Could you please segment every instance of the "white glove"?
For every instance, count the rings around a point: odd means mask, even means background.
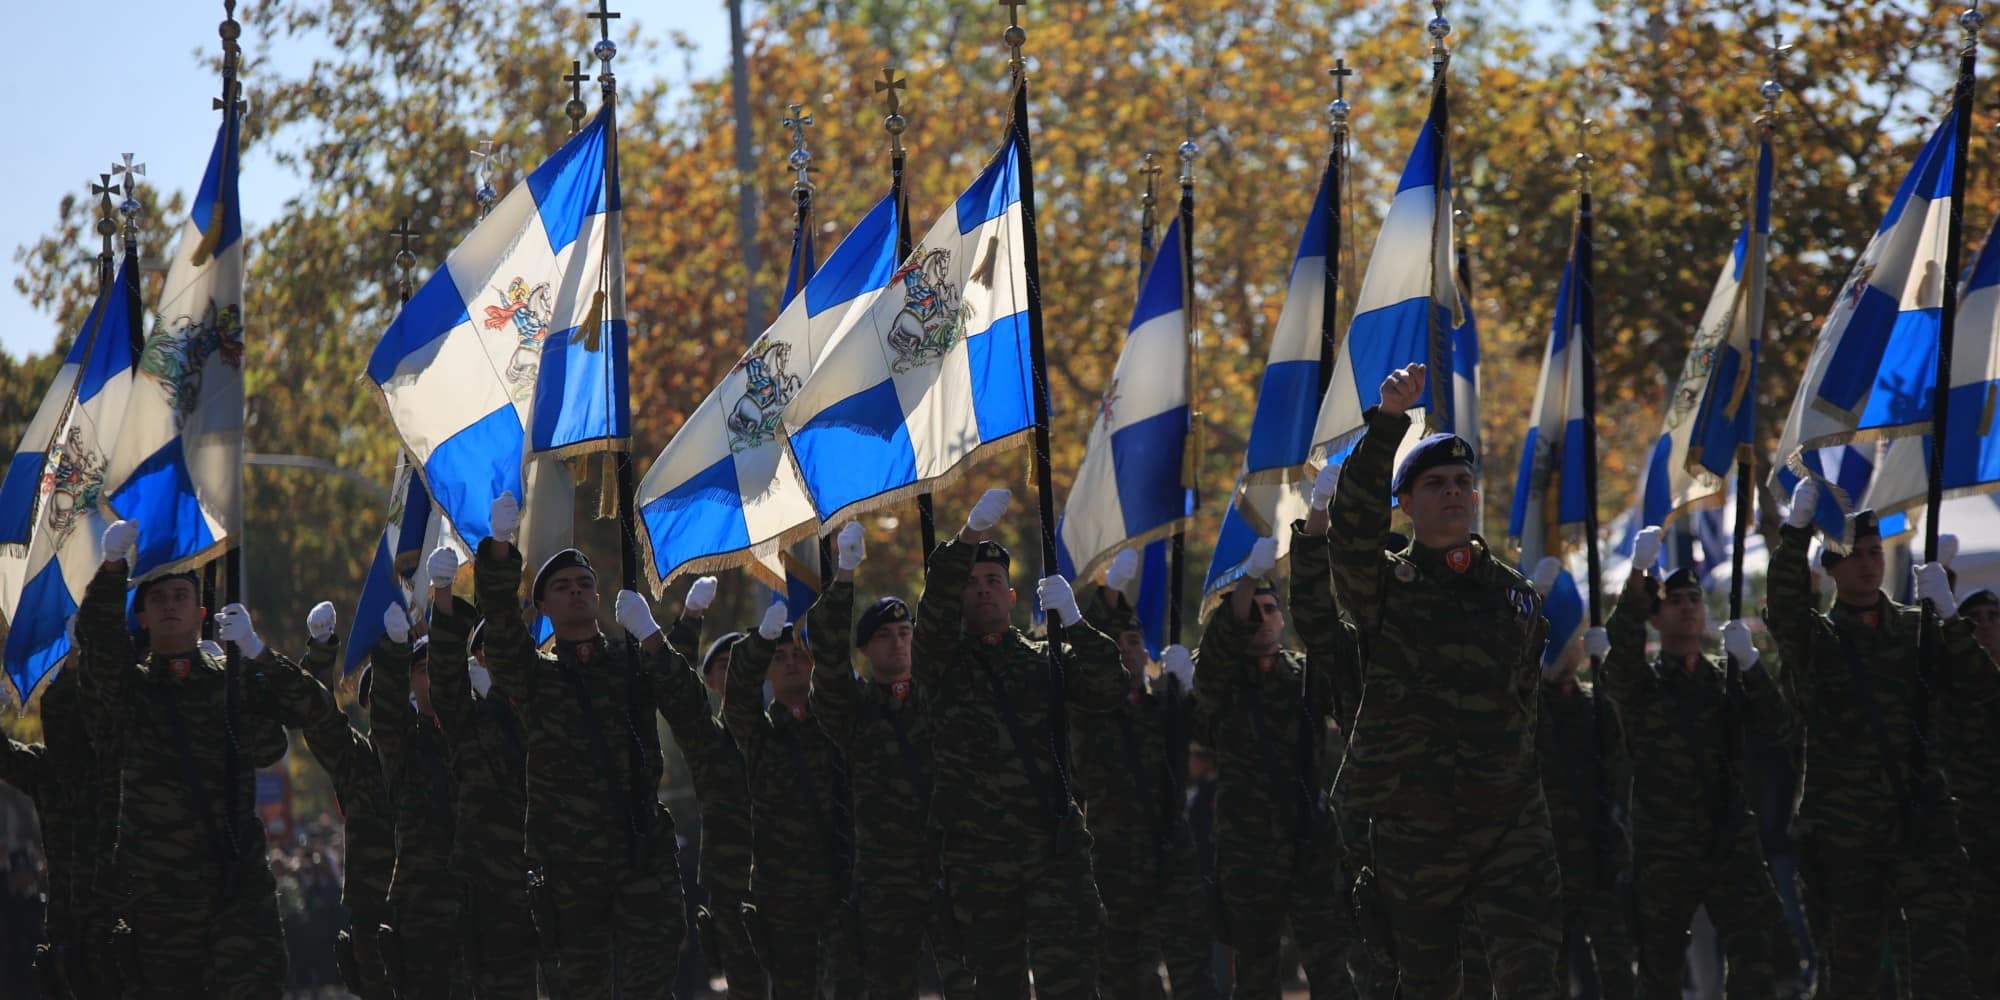
[[[124,561],[129,565],[135,552],[138,527],[136,521],[120,519],[106,527],[101,537],[104,562]]]
[[[1183,644],[1171,644],[1162,651],[1162,668],[1165,675],[1179,679],[1182,689],[1192,691],[1194,666],[1190,652]]]
[[[475,660],[469,659],[467,667],[469,681],[472,688],[479,696],[483,697],[487,695],[491,688],[491,675],[489,669],[482,666]]]
[[[336,629],[338,618],[336,609],[331,602],[323,601],[315,605],[308,614],[307,625],[310,639],[316,643],[324,643],[332,638]]]
[[[866,552],[865,529],[859,521],[847,523],[842,527],[836,539],[838,569],[847,572],[853,572],[864,561]]]
[[[1940,616],[1947,619],[1954,617],[1957,613],[1957,601],[1950,588],[1947,571],[1941,563],[1928,561],[1915,569],[1915,593],[1919,602],[1930,601]]]
[[[1128,548],[1120,551],[1114,558],[1106,573],[1105,585],[1113,590],[1124,591],[1139,572],[1139,554],[1137,550]]]
[[[1815,481],[1810,478],[1801,480],[1794,489],[1791,505],[1784,519],[1784,525],[1795,528],[1805,528],[1812,524],[1818,500],[1819,491]]]
[[[1634,571],[1643,572],[1654,567],[1659,557],[1662,541],[1662,529],[1658,526],[1647,526],[1638,532],[1634,539],[1632,561]]]
[[[634,641],[643,643],[659,632],[660,628],[642,596],[634,591],[621,589],[615,598],[614,611],[615,619]]]
[[[1941,534],[1938,541],[1936,561],[1946,567],[1950,567],[1958,554],[1960,545],[1958,537],[1954,534]]]
[[[212,640],[203,639],[197,643],[197,650],[206,656],[221,658],[225,656],[225,652],[221,645]]]
[[[1553,556],[1545,556],[1537,564],[1531,576],[1531,584],[1539,595],[1546,597],[1563,570],[1562,562]]]
[[[1072,589],[1068,581],[1059,575],[1043,578],[1037,585],[1038,600],[1043,613],[1055,615],[1064,627],[1074,626],[1082,618]]]
[[[511,544],[515,540],[520,520],[520,503],[511,491],[505,491],[491,504],[489,518],[489,532],[492,537]]]
[[[783,601],[775,601],[766,611],[758,629],[759,635],[766,640],[775,641],[781,636],[788,622],[789,610]]]
[[[685,614],[696,617],[702,616],[712,604],[718,590],[718,579],[714,576],[701,576],[691,583],[684,597],[683,606]]]
[[[1584,636],[1584,647],[1586,656],[1594,659],[1601,660],[1608,655],[1611,650],[1611,644],[1607,629],[1601,626],[1594,626],[1586,629]]]
[[[231,603],[215,614],[218,638],[225,642],[234,643],[245,657],[256,660],[264,650],[264,644],[255,631],[250,614],[241,603]]]
[[[982,533],[990,530],[995,527],[1010,505],[1012,496],[1011,491],[1006,489],[991,489],[986,491],[973,507],[966,520],[966,527],[973,532]]]
[[[1739,671],[1746,671],[1755,667],[1759,660],[1760,655],[1754,644],[1750,627],[1744,620],[1732,620],[1725,623],[1721,631],[1725,651],[1731,658]]]
[[[392,603],[384,610],[382,619],[385,633],[390,641],[400,644],[409,642],[410,621],[406,612],[402,606]]]
[[[1326,511],[1335,495],[1340,472],[1340,465],[1329,462],[1320,469],[1313,484],[1310,502],[1312,511]]]
[[[1277,566],[1277,540],[1273,537],[1262,537],[1255,542],[1251,551],[1244,564],[1244,575],[1250,578],[1261,578],[1267,575]]]
[[[431,552],[427,560],[427,573],[432,589],[447,588],[452,585],[460,564],[458,554],[451,546],[441,545]]]

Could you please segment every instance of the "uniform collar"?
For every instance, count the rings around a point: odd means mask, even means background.
[[[1489,556],[1488,546],[1478,534],[1472,534],[1464,545],[1441,549],[1429,547],[1412,540],[1406,556],[1429,574],[1452,578],[1471,575],[1485,563]]]
[[[180,653],[165,654],[156,652],[150,654],[148,659],[150,672],[154,675],[176,681],[184,681],[194,674],[211,669],[204,654],[198,649]]]
[[[592,664],[606,653],[605,636],[600,632],[590,637],[576,640],[555,639],[555,650],[558,657],[570,660],[582,665]]]
[[[876,681],[876,686],[894,702],[899,704],[907,700],[915,692],[915,684],[912,678],[907,676],[898,680],[892,681]]]

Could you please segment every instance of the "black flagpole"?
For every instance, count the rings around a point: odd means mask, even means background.
[[[884,66],[882,80],[874,82],[875,90],[884,94],[888,109],[883,124],[891,139],[891,195],[897,218],[897,260],[899,264],[907,261],[913,251],[913,242],[904,186],[906,151],[900,139],[908,123],[900,113],[900,100],[897,91],[907,89],[907,78],[896,78],[893,67]],[[917,496],[921,546],[925,560],[937,545],[933,494],[927,490]]]
[[[1199,441],[1200,422],[1197,369],[1198,336],[1194,306],[1194,185],[1193,166],[1200,149],[1194,138],[1194,125],[1197,114],[1191,103],[1185,118],[1187,135],[1177,151],[1183,165],[1179,179],[1181,190],[1178,211],[1185,363],[1185,393],[1189,413],[1183,452],[1181,482],[1187,498],[1190,516],[1199,505],[1197,465],[1201,451]],[[1186,521],[1170,536],[1167,636],[1169,644],[1181,643],[1184,619]]]
[[[1770,77],[1759,87],[1766,104],[1759,118],[1760,141],[1758,173],[1754,176],[1749,218],[1749,246],[1752,256],[1750,273],[1748,331],[1752,359],[1760,354],[1766,318],[1768,259],[1768,235],[1760,231],[1762,186],[1762,159],[1773,135],[1777,100],[1784,91],[1777,79],[1778,59],[1786,49],[1775,35],[1770,50]],[[1732,573],[1729,601],[1730,620],[1743,619],[1745,546],[1755,502],[1755,440],[1738,441],[1735,498],[1737,508],[1733,524]],[[1743,361],[1751,366],[1739,405],[1755,414],[1758,395],[1757,368],[1748,357]],[[1754,417],[1746,423],[1754,430],[1756,423]]]
[[[1926,563],[1937,559],[1944,487],[1943,481],[1955,329],[1958,310],[1958,280],[1960,275],[1964,196],[1976,74],[1977,35],[1983,17],[1974,4],[1959,16],[1964,35],[1953,101],[1954,124],[1951,187],[1943,273],[1950,283],[1942,298],[1940,326],[1932,404],[1925,527]]]

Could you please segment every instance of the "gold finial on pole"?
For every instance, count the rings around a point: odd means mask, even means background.
[[[1763,108],[1758,118],[1758,124],[1768,131],[1774,125],[1777,115],[1777,103],[1786,90],[1778,78],[1783,57],[1794,47],[1784,43],[1782,33],[1774,26],[1770,44],[1766,48],[1768,75],[1759,88],[1764,102]]]
[[[1595,161],[1588,148],[1590,137],[1601,133],[1598,121],[1581,112],[1576,122],[1576,152],[1572,159],[1572,166],[1577,175],[1579,190],[1587,190],[1591,179],[1591,174]]]
[[[1018,79],[1024,71],[1024,64],[1022,49],[1026,39],[1026,32],[1020,23],[1019,8],[1025,5],[1026,0],[997,0],[999,5],[1008,8],[1009,25],[1002,38],[1010,49],[1010,70],[1013,76]]]
[[[1971,0],[1964,11],[1960,15],[1958,20],[1963,33],[1961,55],[1971,54],[1977,47],[1979,32],[1983,24],[1984,17],[1979,0]]]
[[[802,205],[811,199],[814,189],[809,175],[817,169],[811,166],[812,156],[807,144],[806,129],[815,124],[814,116],[804,112],[805,105],[800,104],[788,104],[788,117],[781,122],[781,126],[791,131],[792,147],[787,157],[787,166],[796,173],[793,191],[795,202]]]
[[[1184,189],[1191,189],[1194,183],[1193,172],[1193,165],[1200,152],[1200,147],[1196,140],[1197,125],[1204,117],[1202,112],[1192,97],[1183,98],[1182,118],[1184,130],[1184,139],[1177,149],[1177,154],[1182,164],[1179,182]]]
[[[907,91],[907,78],[897,76],[893,66],[884,66],[882,72],[882,79],[873,82],[874,92],[884,95],[887,113],[883,119],[883,128],[890,134],[892,155],[900,156],[904,154],[901,137],[907,127],[907,120],[900,110],[900,91]]]
[[[579,130],[581,123],[587,112],[587,107],[581,96],[581,86],[592,79],[592,75],[581,72],[581,60],[572,60],[572,72],[563,76],[563,81],[571,86],[571,95],[565,105],[564,112],[571,122],[570,133],[573,137]]]
[[[1445,40],[1452,32],[1451,22],[1443,15],[1447,0],[1430,0],[1435,14],[1427,23],[1427,31],[1432,40],[1431,59],[1434,71],[1434,80],[1441,78],[1450,58],[1450,54],[1445,44]]]

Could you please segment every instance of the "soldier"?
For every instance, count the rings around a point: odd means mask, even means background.
[[[1531,583],[1493,555],[1471,528],[1478,503],[1472,448],[1455,435],[1431,435],[1410,451],[1391,482],[1390,470],[1426,381],[1425,365],[1395,371],[1384,382],[1364,436],[1340,472],[1331,517],[1332,570],[1341,605],[1358,627],[1367,685],[1337,782],[1342,807],[1372,822],[1375,877],[1391,925],[1404,1000],[1459,996],[1461,930],[1468,909],[1486,943],[1494,984],[1502,997],[1551,998],[1561,995],[1555,979],[1560,933],[1559,879],[1549,816],[1534,758],[1540,670],[1546,627]],[[1392,494],[1411,521],[1413,541],[1399,553],[1384,551]]]
[[[1872,511],[1859,511],[1848,520],[1853,550],[1844,556],[1827,549],[1821,561],[1836,591],[1833,609],[1821,613],[1811,600],[1807,553],[1818,489],[1809,479],[1796,492],[1771,561],[1767,620],[1798,698],[1792,708],[1809,733],[1804,790],[1797,823],[1828,915],[1824,931],[1813,929],[1821,957],[1820,996],[1833,1000],[1877,996],[1892,917],[1899,905],[1912,947],[1909,981],[1916,996],[1942,1000],[1971,996],[1964,933],[1970,872],[1958,838],[1942,760],[1933,754],[1948,691],[1953,705],[1979,704],[1996,696],[1996,672],[1957,610],[1942,566],[1927,563],[1916,571],[1916,593],[1937,611],[1927,623],[1924,609],[1895,602],[1880,591],[1884,570],[1879,526]],[[1920,661],[1920,632],[1941,628],[1940,656],[1928,666]]]
[[[1184,646],[1172,645],[1164,649],[1164,673],[1158,685],[1149,684],[1149,657],[1135,612],[1123,591],[1138,574],[1138,551],[1129,548],[1118,553],[1085,612],[1085,620],[1117,641],[1120,659],[1129,677],[1127,695],[1110,714],[1080,713],[1070,719],[1076,756],[1076,788],[1092,835],[1094,872],[1106,912],[1099,953],[1100,991],[1105,1000],[1137,1000],[1163,997],[1158,971],[1164,959],[1175,1000],[1217,996],[1209,958],[1213,936],[1208,925],[1210,906],[1185,814],[1185,767],[1189,740],[1196,723],[1192,660]]]
[[[426,570],[430,586],[429,701],[442,733],[452,792],[449,870],[461,905],[460,936],[473,994],[479,1000],[535,1000],[537,945],[526,885],[523,819],[526,807],[526,745],[520,719],[505,690],[495,689],[483,655],[483,633],[475,607],[450,593],[460,562],[457,550],[441,545],[427,557]]]
[[[974,982],[946,938],[949,915],[940,912],[936,844],[923,833],[933,791],[931,690],[912,681],[911,663],[914,617],[902,598],[884,597],[869,606],[854,625],[854,575],[866,552],[862,525],[849,523],[840,530],[835,576],[808,613],[807,637],[813,652],[809,712],[845,760],[851,789],[855,850],[851,901],[865,947],[864,981],[871,1000],[913,1000],[918,994],[922,945],[928,941],[946,1000],[971,1000]],[[871,667],[866,678],[857,677],[850,668],[857,648]]]
[[[990,536],[1012,498],[1009,491],[997,489],[982,495],[956,538],[939,546],[929,559],[914,641],[912,668],[916,688],[933,691],[935,769],[931,824],[943,841],[942,865],[958,931],[981,998],[1016,1000],[1027,995],[1030,961],[1037,995],[1047,1000],[1092,997],[1097,989],[1094,948],[1102,913],[1090,866],[1090,840],[1077,805],[1066,795],[1056,741],[1063,704],[1100,713],[1115,707],[1128,688],[1114,642],[1083,622],[1068,582],[1057,575],[1042,579],[1037,587],[1038,602],[1064,629],[1062,690],[1053,690],[1047,648],[1012,627],[1011,556]]]
[[[556,958],[551,993],[566,1000],[618,997],[654,999],[668,996],[686,923],[672,817],[656,796],[664,765],[653,715],[667,700],[676,672],[692,676],[681,659],[652,632],[633,637],[647,646],[641,657],[625,642],[609,643],[598,627],[599,598],[595,574],[584,554],[571,548],[555,554],[532,578],[531,599],[554,629],[554,652],[539,653],[528,630],[517,595],[523,572],[521,552],[513,543],[521,512],[512,493],[504,493],[491,507],[491,536],[480,543],[473,570],[484,646],[493,685],[517,700],[527,752],[526,854],[534,870],[536,925],[542,948]],[[637,607],[618,617],[631,635],[640,619],[651,622],[642,599],[621,595],[618,604]]]
[[[1310,519],[1292,525],[1294,572],[1291,606],[1306,653],[1282,647],[1286,616],[1268,576],[1276,564],[1276,539],[1259,538],[1228,601],[1210,615],[1201,641],[1196,686],[1201,725],[1219,758],[1216,845],[1225,939],[1235,950],[1234,997],[1261,1000],[1280,996],[1280,936],[1287,921],[1314,998],[1352,997],[1355,987],[1346,962],[1358,935],[1350,919],[1335,821],[1323,791],[1329,722],[1337,727],[1336,684],[1358,688],[1352,635],[1340,620],[1328,580],[1327,492],[1316,486]]]
[[[1957,703],[1949,720],[1953,731],[1948,743],[1951,789],[1959,802],[1958,827],[1972,865],[1971,906],[1966,935],[1975,996],[2000,997],[2000,948],[1976,946],[2000,941],[2000,700],[1980,703]],[[1967,594],[1959,604],[1959,616],[1970,624],[1975,641],[1993,658],[2000,658],[2000,600],[1991,589],[1977,589]]]
[[[317,721],[303,731],[307,747],[332,782],[343,828],[342,904],[349,914],[350,929],[339,932],[335,945],[337,959],[349,990],[364,1000],[390,1000],[394,995],[381,950],[381,929],[390,920],[389,893],[395,865],[395,810],[374,744],[351,724],[334,702],[340,644],[336,634],[337,612],[330,602],[322,602],[309,611],[307,623],[309,642],[302,665],[321,683],[324,698]],[[367,699],[360,698],[364,712]]]
[[[285,726],[304,727],[319,721],[325,706],[317,685],[291,661],[263,644],[242,604],[230,604],[216,615],[219,638],[235,646],[244,659],[240,671],[231,672],[222,658],[197,649],[204,610],[194,573],[163,576],[139,584],[133,612],[150,636],[150,652],[142,661],[126,628],[127,573],[140,526],[124,519],[107,527],[101,544],[106,559],[88,586],[76,620],[81,649],[80,691],[93,742],[117,748],[123,794],[111,867],[121,881],[120,914],[129,928],[134,974],[151,998],[277,998],[284,987],[286,959],[262,820],[255,811],[255,768],[279,761],[287,749]]]

